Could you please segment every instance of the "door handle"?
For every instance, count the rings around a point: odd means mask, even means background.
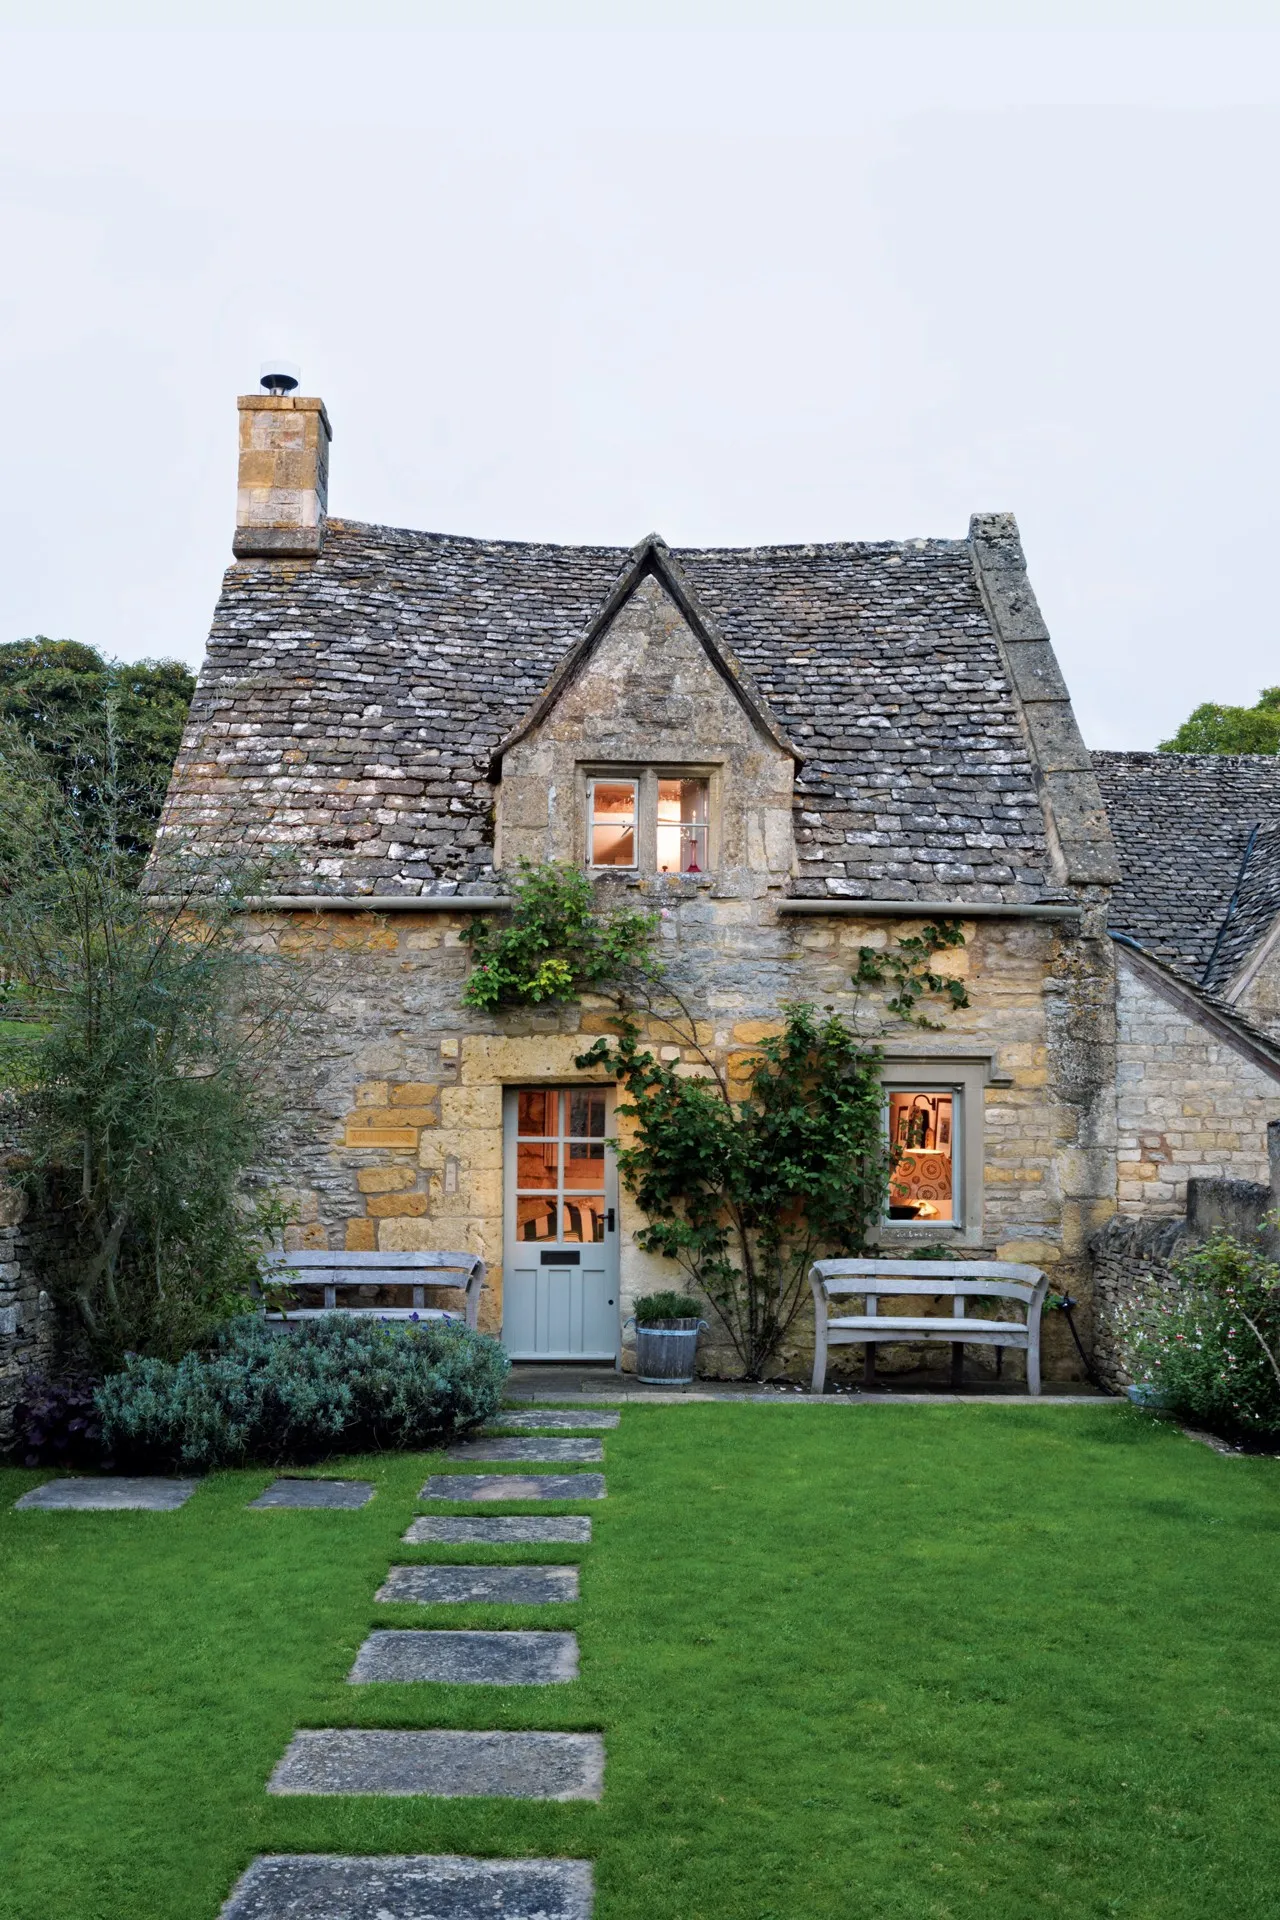
[[[606,1214],[606,1227],[608,1232],[612,1232],[616,1231],[615,1210],[613,1207],[608,1207]]]

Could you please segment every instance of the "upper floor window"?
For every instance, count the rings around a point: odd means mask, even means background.
[[[710,780],[702,776],[678,776],[646,769],[633,776],[598,775],[588,780],[587,864],[595,870],[624,869],[662,873],[696,875],[707,872],[710,864]]]

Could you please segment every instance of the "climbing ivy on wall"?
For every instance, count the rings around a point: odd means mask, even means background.
[[[653,990],[663,971],[652,949],[660,914],[623,907],[599,907],[589,876],[564,864],[522,862],[512,892],[512,909],[500,924],[486,917],[472,924],[465,936],[472,948],[472,968],[462,996],[465,1005],[490,1013],[522,1006],[571,1003],[585,991],[609,988],[625,996]]]

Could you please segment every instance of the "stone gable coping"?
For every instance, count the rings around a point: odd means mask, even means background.
[[[970,544],[978,586],[1005,663],[1036,770],[1049,847],[1061,879],[1071,884],[1112,886],[1120,880],[1120,865],[1090,756],[1084,744],[1052,644],[1029,581],[1018,527],[1012,514],[980,514],[970,518]]]
[[[489,778],[496,784],[501,781],[503,756],[551,713],[590,655],[644,579],[653,575],[669,594],[721,677],[730,687],[753,722],[778,749],[802,765],[804,756],[769,714],[767,705],[710,621],[662,537],[651,533],[634,549],[629,564],[580,641],[563,660],[531,710],[499,744],[490,761]]]

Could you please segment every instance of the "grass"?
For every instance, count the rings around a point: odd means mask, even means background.
[[[4,1724],[0,1752],[0,1914],[7,1920],[212,1920],[238,1873],[258,1851],[565,1853],[596,1860],[598,1920],[771,1920],[1040,1915],[1271,1919],[1280,1905],[1277,1591],[1280,1586],[1280,1471],[1270,1459],[1223,1459],[1126,1408],[922,1407],[786,1408],[723,1404],[630,1409],[606,1442],[609,1489],[589,1549],[429,1549],[399,1543],[432,1456],[345,1461],[340,1470],[377,1479],[379,1496],[361,1512],[246,1511],[266,1472],[212,1476],[178,1514],[13,1513],[11,1501],[40,1474],[0,1475],[0,1589]],[[600,1804],[269,1799],[262,1787],[295,1726],[332,1724],[604,1728],[607,1794]],[[575,1608],[430,1610],[432,1625],[576,1625],[584,1678],[553,1689],[345,1686],[344,1677],[370,1625],[423,1625],[423,1609],[374,1606],[371,1596],[390,1562],[440,1559],[581,1560],[583,1599]]]

